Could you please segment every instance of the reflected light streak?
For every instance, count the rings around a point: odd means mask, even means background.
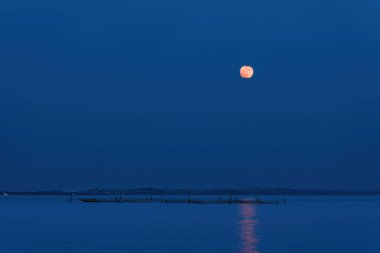
[[[256,206],[251,204],[243,204],[239,206],[239,218],[240,216],[239,224],[239,228],[241,241],[240,248],[240,252],[245,253],[260,253],[257,249],[258,241],[259,241],[256,236],[256,227],[257,223],[256,214]]]

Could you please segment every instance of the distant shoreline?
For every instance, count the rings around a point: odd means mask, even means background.
[[[63,191],[59,190],[43,191],[0,191],[1,195],[37,196],[42,195],[49,196],[53,195],[57,196],[64,195],[119,195],[250,195],[273,196],[376,196],[380,195],[380,191],[358,190],[345,190],[301,189],[275,188],[255,188],[213,189],[196,189],[188,188],[186,189],[182,188],[170,189],[148,188],[138,188],[134,189],[93,189],[81,191]]]

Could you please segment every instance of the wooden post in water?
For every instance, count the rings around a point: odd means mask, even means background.
[[[229,203],[232,204],[232,194],[230,194],[229,197]]]

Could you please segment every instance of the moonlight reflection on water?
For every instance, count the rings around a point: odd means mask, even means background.
[[[239,206],[239,227],[241,243],[240,246],[240,252],[245,253],[259,253],[258,249],[257,251],[258,240],[256,236],[256,227],[257,223],[256,214],[256,207],[251,204],[243,204]]]

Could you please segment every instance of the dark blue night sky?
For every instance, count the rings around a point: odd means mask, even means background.
[[[380,189],[380,166],[380,3],[376,0],[353,1],[255,0],[222,1],[210,0],[177,1],[137,0],[68,0],[62,1],[40,0],[1,0],[0,8],[0,188],[9,190],[26,189],[83,189],[97,187],[223,187],[236,186],[314,188]],[[252,65],[256,71],[253,79],[245,80],[238,75],[241,65]]]

